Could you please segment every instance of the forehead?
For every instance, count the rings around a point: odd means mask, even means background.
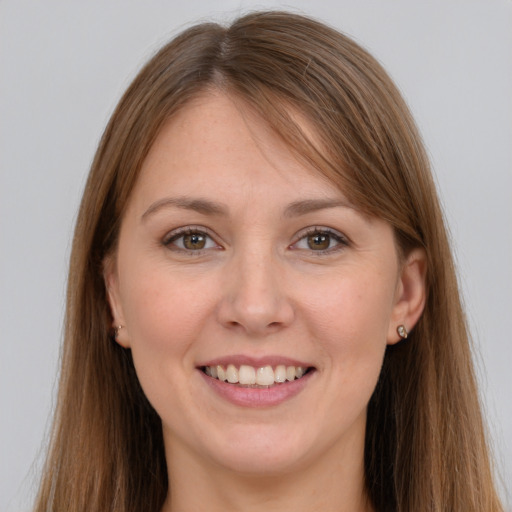
[[[230,200],[275,190],[279,192],[278,196],[284,200],[301,195],[326,196],[340,196],[342,192],[317,170],[300,161],[295,154],[261,116],[240,99],[218,92],[210,92],[197,97],[189,103],[164,125],[143,163],[138,182],[133,193],[135,202],[139,199],[146,201],[157,195],[171,192],[186,195],[197,195],[198,191]],[[300,127],[309,135],[314,132],[305,122],[299,120]]]

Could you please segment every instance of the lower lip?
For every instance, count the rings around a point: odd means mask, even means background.
[[[290,399],[302,391],[309,381],[315,372],[310,371],[299,379],[279,384],[275,384],[268,388],[248,388],[218,380],[208,376],[200,370],[198,370],[208,385],[220,396],[230,402],[238,406],[257,408],[258,407],[269,407],[278,405]]]

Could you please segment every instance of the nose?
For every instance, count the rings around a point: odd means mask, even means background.
[[[236,256],[226,270],[225,279],[218,309],[218,321],[227,328],[240,330],[253,337],[261,337],[278,331],[290,325],[294,318],[295,312],[289,296],[283,269],[274,255],[260,252]]]

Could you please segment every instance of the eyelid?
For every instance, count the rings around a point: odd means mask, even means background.
[[[299,242],[310,235],[319,234],[325,234],[335,239],[338,243],[335,247],[316,251],[311,249],[308,251],[317,255],[321,255],[336,252],[351,245],[349,238],[338,230],[329,227],[317,225],[305,228],[297,233],[294,238],[296,240],[290,245],[290,249],[301,250],[295,247]]]
[[[217,240],[218,237],[207,227],[198,225],[189,225],[187,226],[183,226],[172,230],[166,233],[162,239],[162,244],[166,247],[177,252],[181,252],[189,254],[198,255],[206,251],[213,249],[223,249],[222,245]],[[195,233],[204,235],[213,241],[216,246],[204,249],[192,250],[183,249],[177,246],[173,246],[172,242],[184,236]]]
[[[205,226],[197,225],[189,225],[177,228],[167,232],[163,238],[161,244],[173,251],[186,253],[192,255],[199,255],[207,251],[214,249],[225,249],[217,240],[218,236]],[[308,250],[295,247],[300,241],[309,236],[316,234],[326,234],[337,242],[336,246],[323,250],[315,250],[309,249],[309,252],[319,255],[333,253],[342,249],[350,245],[350,241],[347,236],[335,229],[325,226],[320,226],[316,225],[302,229],[294,237],[295,241],[288,248],[292,250]],[[171,243],[184,236],[195,233],[205,235],[215,244],[215,247],[194,250],[184,249]]]

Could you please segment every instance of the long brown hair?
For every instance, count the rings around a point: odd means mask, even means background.
[[[467,333],[453,262],[441,211],[421,139],[405,103],[387,74],[372,56],[346,36],[309,18],[282,12],[259,12],[242,17],[226,28],[213,24],[201,24],[185,31],[158,52],[140,72],[119,103],[105,131],[90,172],[77,221],[70,264],[64,346],[57,408],[50,449],[36,506],[36,512],[159,511],[169,490],[160,420],[140,389],[129,352],[111,341],[111,322],[103,277],[103,261],[115,250],[121,218],[143,161],[164,122],[196,96],[211,87],[237,96],[255,109],[298,156],[339,186],[361,210],[392,224],[401,254],[420,246],[427,254],[427,301],[423,315],[408,339],[387,351],[378,385],[368,406],[365,454],[366,488],[376,511],[432,511],[489,512],[502,510],[494,488]],[[314,131],[314,140],[297,124],[297,113]]]

